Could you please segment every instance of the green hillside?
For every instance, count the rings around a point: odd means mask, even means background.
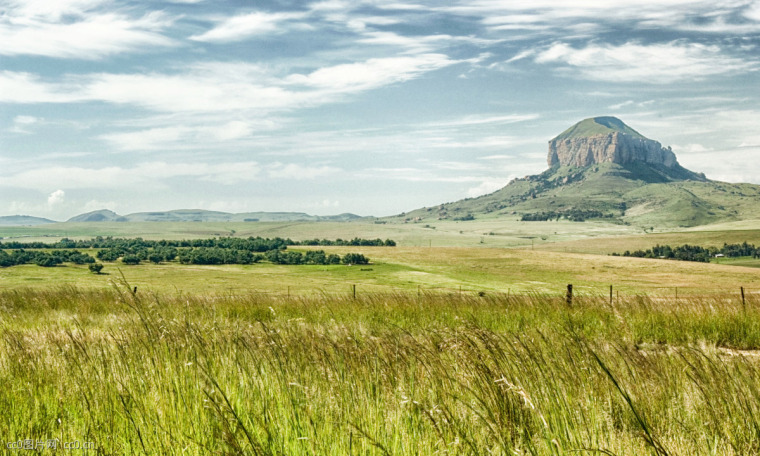
[[[756,218],[760,210],[760,186],[749,184],[736,184],[713,181],[676,180],[668,175],[666,169],[642,163],[625,164],[603,163],[584,168],[554,167],[538,175],[517,179],[498,191],[483,196],[416,210],[391,218],[392,221],[422,222],[432,220],[464,220],[505,217],[532,218],[554,220],[558,217],[579,221],[597,219],[646,227],[688,227],[714,223]]]
[[[637,138],[646,139],[645,137],[615,117],[595,117],[581,121],[563,132],[551,141],[573,138],[587,137],[612,133],[617,132],[624,133]]]
[[[550,141],[549,158],[550,168],[540,174],[516,179],[498,191],[482,196],[420,209],[387,218],[388,222],[461,221],[508,218],[529,222],[598,220],[647,228],[691,227],[714,223],[756,219],[760,211],[760,185],[736,184],[708,180],[703,173],[696,173],[680,166],[670,148],[662,148],[659,142],[648,139],[615,117],[593,117],[577,123]],[[621,150],[609,151],[610,143],[604,136],[617,133],[643,140],[639,142],[616,144]],[[578,143],[564,143],[558,152],[556,144],[569,139],[596,138]],[[563,161],[557,158],[558,153],[563,155]],[[591,165],[585,165],[593,155]]]

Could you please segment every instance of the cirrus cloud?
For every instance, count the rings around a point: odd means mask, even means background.
[[[538,53],[534,59],[536,63],[558,65],[558,72],[587,79],[615,82],[633,82],[659,84],[666,84],[680,81],[701,80],[708,77],[757,70],[757,63],[725,55],[719,46],[675,41],[670,43],[646,45],[634,42],[617,45],[591,43],[584,48],[576,48],[566,43],[558,42]]]

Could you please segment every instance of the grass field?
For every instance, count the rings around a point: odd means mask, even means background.
[[[230,236],[246,237],[251,236],[273,237],[277,236],[299,240],[318,238],[339,239],[350,239],[355,237],[393,239],[403,246],[418,246],[511,247],[605,236],[641,233],[636,228],[604,222],[590,221],[582,223],[565,221],[541,223],[521,222],[515,219],[486,219],[469,222],[442,221],[427,223],[397,223],[379,224],[364,222],[253,222],[243,223],[203,222],[87,223],[61,223],[31,227],[0,227],[0,237],[23,241],[41,240],[51,242],[64,237],[75,238],[90,238],[95,236],[140,237],[147,239],[185,239]]]
[[[141,289],[164,293],[219,294],[260,293],[283,294],[348,293],[355,284],[359,293],[428,290],[475,292],[549,293],[561,295],[569,282],[575,286],[576,293],[596,295],[608,294],[610,284],[617,292],[625,294],[675,295],[677,287],[681,295],[696,294],[734,293],[744,286],[748,293],[760,293],[760,269],[725,265],[579,254],[522,249],[494,249],[450,247],[319,247],[330,253],[344,254],[350,252],[363,253],[371,259],[372,264],[365,266],[276,265],[267,263],[248,265],[184,265],[174,262],[157,265],[147,264],[129,266],[119,263],[105,263],[104,274],[96,275],[89,272],[86,267],[69,264],[52,268],[26,265],[0,269],[0,289],[14,289],[20,287],[47,288],[58,285],[74,285],[85,288],[108,289],[121,274]]]
[[[634,297],[607,302],[606,298],[577,298],[570,307],[564,299],[542,296],[375,293],[352,298],[330,296],[288,297],[253,294],[230,297],[130,293],[131,283],[109,290],[82,290],[69,287],[0,291],[0,433],[5,445],[25,439],[91,443],[94,454],[205,455],[209,454],[314,455],[525,454],[663,454],[716,455],[756,454],[760,429],[760,362],[754,350],[760,348],[760,301],[751,297],[743,306],[735,297],[689,298],[677,302]]]
[[[760,245],[760,231],[747,228],[642,234],[609,224],[480,221],[469,225],[450,222],[427,228],[420,225],[313,224],[246,224],[250,232],[235,224],[145,224],[150,230],[126,224],[67,226],[64,232],[4,229],[2,235],[24,240],[107,235],[178,239],[221,235],[308,238],[393,238],[399,247],[318,247],[337,254],[361,253],[372,259],[369,266],[274,265],[270,264],[206,266],[171,263],[130,266],[110,262],[99,276],[73,264],[50,268],[28,265],[0,268],[0,454],[25,454],[9,447],[25,440],[87,443],[93,447],[81,454],[208,455],[355,455],[482,454],[742,455],[760,453],[760,268],[753,261],[729,259],[713,264],[607,256],[610,252],[652,247],[656,243],[716,245],[746,241]],[[574,301],[565,302],[566,284],[574,284]]]

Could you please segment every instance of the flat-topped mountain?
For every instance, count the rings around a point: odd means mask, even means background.
[[[704,176],[692,173],[680,166],[675,155],[670,148],[664,148],[660,142],[646,138],[615,117],[596,117],[583,120],[549,141],[548,163],[549,167],[560,166],[586,167],[594,164],[613,163],[624,165],[635,163],[644,163],[658,166],[675,180],[705,180]]]
[[[515,179],[506,186],[490,194],[412,211],[389,219],[399,221],[448,220],[462,221],[484,218],[513,217],[528,221],[604,219],[611,222],[636,224],[644,226],[693,226],[725,221],[757,218],[760,211],[760,185],[734,184],[707,180],[704,174],[691,171],[681,166],[672,150],[659,142],[647,138],[615,117],[593,117],[577,123],[549,141],[548,158],[549,169],[538,175]]]

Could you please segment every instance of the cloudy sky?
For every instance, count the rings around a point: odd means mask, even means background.
[[[671,146],[684,166],[720,180],[760,183],[760,0],[448,0],[227,1],[223,0],[0,0],[0,215],[29,214],[62,220],[85,211],[107,208],[122,214],[141,211],[195,208],[228,211],[302,211],[314,214],[386,215],[495,191],[515,177],[538,173],[546,167],[547,141],[584,117],[614,114],[644,135]]]

